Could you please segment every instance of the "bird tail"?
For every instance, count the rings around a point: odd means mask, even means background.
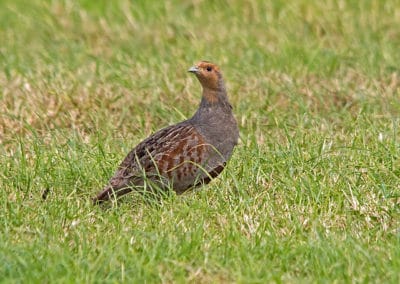
[[[107,185],[96,197],[92,199],[94,205],[99,204],[103,202],[107,201],[114,197],[115,198],[128,193],[132,191],[132,188],[128,187],[118,188],[114,188],[110,185]]]

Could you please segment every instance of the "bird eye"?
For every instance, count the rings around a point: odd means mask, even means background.
[[[212,71],[212,67],[209,66],[205,69],[209,72]]]

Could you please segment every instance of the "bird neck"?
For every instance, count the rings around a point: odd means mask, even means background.
[[[203,88],[202,97],[200,105],[200,109],[201,108],[224,107],[230,105],[228,99],[225,87],[223,86],[217,89]]]
[[[210,119],[212,120],[219,116],[219,121],[222,121],[228,117],[232,116],[232,107],[229,102],[225,89],[221,90],[215,90],[203,89],[203,95],[200,104],[199,108],[193,116],[191,120],[202,123],[207,123]]]

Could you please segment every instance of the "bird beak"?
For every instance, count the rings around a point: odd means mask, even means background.
[[[187,71],[189,72],[197,74],[199,72],[199,68],[197,66],[193,66]]]

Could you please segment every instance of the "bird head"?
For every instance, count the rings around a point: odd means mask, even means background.
[[[195,74],[198,79],[205,90],[218,91],[224,91],[225,89],[222,77],[222,75],[218,66],[210,62],[206,61],[201,61],[190,68],[188,71]]]

